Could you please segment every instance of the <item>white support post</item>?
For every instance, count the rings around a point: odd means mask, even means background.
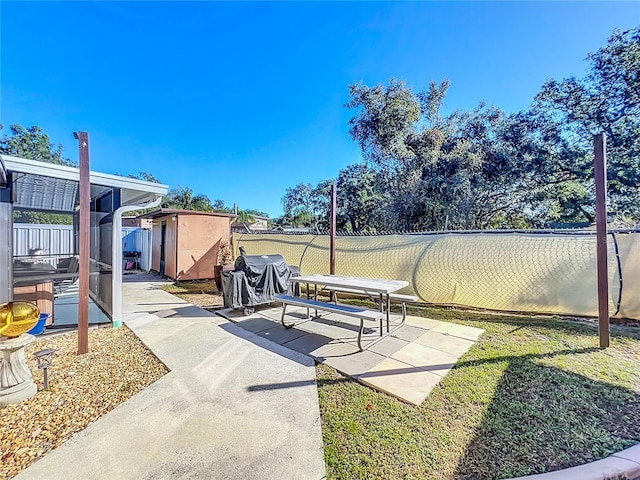
[[[122,246],[122,214],[126,212],[156,207],[162,202],[162,196],[158,195],[156,199],[149,203],[141,205],[133,205],[120,207],[113,212],[112,231],[112,322],[115,329],[122,326],[122,258],[123,253]]]

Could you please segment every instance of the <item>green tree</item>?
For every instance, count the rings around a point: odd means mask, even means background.
[[[247,231],[251,231],[250,230],[248,225],[254,222],[255,222],[255,218],[252,214],[247,211],[243,210],[239,210],[237,214],[237,216],[236,221],[242,223],[247,230]]]
[[[170,190],[165,200],[162,204],[162,208],[170,208],[188,210],[204,211],[209,212],[213,211],[213,206],[209,198],[205,195],[195,195],[191,189],[186,187],[178,187],[178,188]]]
[[[73,224],[73,214],[62,214],[54,213],[38,212],[19,210],[15,209],[13,213],[13,218],[15,223],[51,224],[56,225],[69,225]]]
[[[333,180],[322,180],[315,186],[309,183],[301,183],[292,188],[288,188],[285,193],[282,202],[284,209],[283,221],[287,224],[298,227],[314,227],[317,229],[327,229],[329,225],[330,191]]]
[[[313,219],[312,211],[313,209],[312,197],[314,190],[313,184],[308,183],[300,183],[294,187],[286,189],[285,194],[282,199],[282,203],[284,211],[283,217],[287,223],[296,227],[305,226],[311,226]]]
[[[233,212],[233,208],[227,206],[224,201],[220,199],[217,199],[212,202],[212,210],[216,212],[225,213],[231,213]]]
[[[351,87],[351,101],[346,105],[357,110],[350,123],[350,135],[360,144],[364,157],[378,172],[376,183],[385,211],[376,214],[377,223],[398,230],[428,229],[432,230],[455,229],[518,228],[543,227],[555,214],[556,219],[567,217],[565,206],[581,192],[579,178],[572,169],[571,162],[582,153],[571,146],[560,150],[546,139],[551,135],[562,136],[547,124],[548,132],[541,131],[539,121],[522,114],[507,114],[498,108],[480,104],[476,109],[443,115],[441,109],[449,84],[432,82],[427,91],[415,93],[402,82],[391,80],[390,85],[371,88],[360,85]],[[560,192],[564,192],[565,203],[556,200]],[[573,216],[584,213],[582,209],[572,209]]]
[[[574,160],[573,171],[582,181],[591,183],[593,175],[592,160],[593,136],[603,131],[607,136],[608,180],[611,208],[619,218],[628,218],[635,222],[640,220],[640,112],[640,26],[626,31],[615,30],[604,47],[588,55],[589,69],[584,78],[571,77],[561,81],[548,80],[537,95],[530,114],[540,124],[554,127],[558,135],[549,139],[560,151],[566,150],[568,146],[582,152],[579,156],[570,155]],[[591,185],[585,195],[579,195],[570,203],[574,208],[585,209],[584,205],[593,203],[593,190]]]
[[[11,135],[0,138],[0,153],[59,165],[76,166],[74,162],[63,156],[63,149],[62,145],[55,146],[39,126],[34,126],[26,128],[18,124],[10,125]],[[69,214],[61,214],[20,210],[16,209],[13,214],[14,222],[19,223],[56,224],[73,224],[73,216]]]
[[[66,166],[77,166],[73,161],[63,156],[63,147],[61,144],[55,145],[51,142],[47,134],[44,133],[41,128],[37,126],[33,126],[26,128],[18,124],[10,125],[11,135],[3,137],[0,141],[0,152],[9,155]]]
[[[343,228],[355,232],[366,230],[376,230],[382,228],[381,217],[386,200],[380,188],[380,184],[375,170],[366,164],[353,164],[340,171],[337,182],[337,225],[339,230]]]
[[[163,183],[159,179],[152,174],[147,172],[140,172],[137,174],[132,174],[126,175],[130,178],[132,178],[150,182],[155,183]]]

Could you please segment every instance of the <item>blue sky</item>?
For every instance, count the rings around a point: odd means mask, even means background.
[[[8,132],[8,124],[40,125],[54,142],[64,145],[66,156],[77,161],[77,145],[71,133],[79,129],[90,133],[92,170],[130,175],[142,171],[151,173],[172,187],[185,186],[231,205],[262,210],[274,217],[282,214],[281,199],[287,187],[337,177],[339,170],[360,160],[359,148],[348,136],[347,122],[354,113],[345,108],[349,84],[361,82],[371,86],[388,82],[391,77],[405,80],[418,91],[426,88],[431,80],[450,79],[451,85],[444,107],[448,111],[473,108],[482,100],[511,112],[526,108],[546,79],[585,74],[587,53],[602,46],[614,28],[628,29],[640,23],[640,2],[300,2],[238,2],[12,2],[0,1],[1,78],[0,121]]]

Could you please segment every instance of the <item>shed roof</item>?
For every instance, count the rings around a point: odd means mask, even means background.
[[[156,218],[169,215],[180,215],[184,214],[189,215],[196,215],[209,216],[224,217],[232,219],[236,219],[237,215],[229,213],[215,212],[209,212],[190,210],[180,209],[163,208],[147,213],[139,215],[137,218]]]

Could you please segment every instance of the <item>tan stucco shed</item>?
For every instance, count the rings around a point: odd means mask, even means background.
[[[209,279],[214,278],[214,267],[220,264],[220,250],[221,244],[231,241],[231,224],[237,216],[232,214],[170,209],[162,209],[139,216],[141,218],[149,218],[153,220],[152,232],[152,269],[170,278],[178,280],[186,280]]]

